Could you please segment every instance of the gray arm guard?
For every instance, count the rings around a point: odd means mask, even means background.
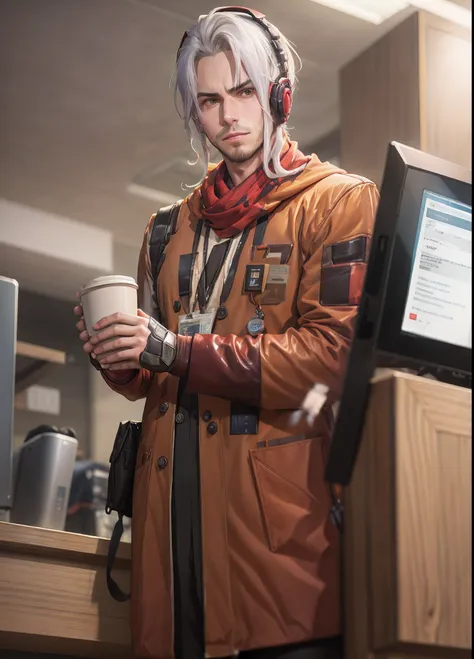
[[[150,334],[145,349],[141,354],[139,360],[142,367],[155,372],[169,372],[176,356],[176,335],[157,322],[154,318],[150,317],[148,327]]]

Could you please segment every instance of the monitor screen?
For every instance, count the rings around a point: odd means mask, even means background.
[[[403,332],[471,349],[472,318],[471,313],[472,206],[425,189],[422,196],[411,266],[411,272],[406,302],[402,322]]]
[[[388,354],[399,356],[401,364],[405,360],[459,372],[470,372],[471,344],[472,189],[470,182],[447,175],[442,171],[430,170],[431,157],[426,156],[425,168],[404,163],[404,176],[399,179],[389,175],[386,180],[399,195],[394,209],[384,208],[382,221],[387,223],[385,233],[390,236],[391,254],[380,322],[380,331],[377,342],[378,349]]]
[[[349,483],[360,442],[372,377],[377,367],[404,368],[421,375],[428,374],[451,384],[470,387],[472,378],[471,262],[472,258],[472,176],[469,170],[393,141],[389,147],[365,281],[356,322],[354,337],[327,464],[326,477],[329,482],[345,485]]]

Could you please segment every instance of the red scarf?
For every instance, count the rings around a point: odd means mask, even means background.
[[[267,178],[262,165],[239,185],[229,188],[225,180],[226,168],[223,160],[206,178],[203,182],[200,189],[200,215],[208,221],[218,237],[223,238],[231,237],[240,233],[256,219],[263,211],[268,210],[282,201],[285,195],[271,194],[279,190],[286,183],[290,183],[296,176],[289,176],[273,179]],[[281,165],[287,170],[295,169],[311,160],[298,150],[296,143],[290,142],[284,150],[281,159]]]

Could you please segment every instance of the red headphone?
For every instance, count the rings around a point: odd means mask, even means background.
[[[289,117],[292,106],[292,88],[291,83],[288,77],[287,60],[285,53],[279,42],[281,36],[266,19],[263,13],[248,8],[237,6],[226,6],[215,9],[215,13],[220,12],[229,12],[240,13],[250,17],[253,20],[263,29],[269,38],[272,47],[275,54],[280,72],[278,79],[270,84],[269,93],[269,100],[270,108],[274,122],[277,126],[286,123]],[[177,59],[188,34],[186,31],[181,41],[177,54]]]

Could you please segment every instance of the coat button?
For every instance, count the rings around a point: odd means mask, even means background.
[[[175,418],[175,422],[179,424],[183,423],[183,422],[185,419],[184,414],[180,413],[177,413]]]
[[[217,309],[216,318],[219,320],[224,320],[226,317],[227,319],[228,313],[227,308],[223,305],[222,305]]]
[[[216,434],[218,430],[218,426],[216,422],[210,422],[207,427],[207,429],[208,433],[212,435]]]
[[[175,300],[173,304],[173,309],[177,314],[180,310],[181,312],[181,303],[179,300]]]
[[[159,405],[159,411],[161,414],[165,414],[168,411],[169,407],[168,403],[164,402]]]
[[[205,411],[202,416],[203,421],[208,422],[212,419],[212,412],[208,411]]]
[[[157,461],[157,465],[160,470],[162,470],[166,468],[168,464],[168,459],[164,456],[160,456],[158,460]]]

